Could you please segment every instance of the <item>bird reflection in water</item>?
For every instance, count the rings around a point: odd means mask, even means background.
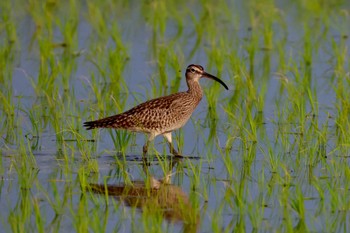
[[[131,184],[120,184],[116,185],[106,184],[89,184],[91,192],[110,196],[114,197],[123,202],[126,206],[135,207],[145,212],[160,211],[165,219],[171,222],[182,222],[184,227],[184,232],[196,232],[199,221],[199,217],[198,212],[192,205],[187,194],[178,186],[171,184],[172,169],[181,162],[179,158],[173,158],[169,163],[169,172],[161,179],[157,179],[149,173],[148,169],[149,165],[146,160],[143,163],[143,169],[146,175],[147,182],[139,181],[132,181]]]

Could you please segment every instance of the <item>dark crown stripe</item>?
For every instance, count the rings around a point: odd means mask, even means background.
[[[199,65],[192,64],[188,66],[186,70],[188,70],[192,67],[194,67],[202,71],[205,69],[203,67]]]

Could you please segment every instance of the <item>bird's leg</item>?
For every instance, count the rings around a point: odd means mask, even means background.
[[[172,142],[172,137],[171,132],[166,132],[168,133],[164,133],[162,134],[166,139],[168,143],[170,151],[170,153],[177,157],[182,157],[182,155],[177,152],[174,148]]]
[[[176,155],[173,159],[169,160],[169,165],[168,163],[169,170],[165,175],[163,179],[162,178],[162,183],[169,184],[171,184],[171,179],[172,175],[176,174],[176,170],[173,174],[173,168],[182,160],[181,157],[177,156]]]
[[[146,156],[148,151],[148,146],[151,141],[155,138],[155,135],[153,134],[149,134],[145,144],[144,143],[143,150],[143,156]]]
[[[148,150],[148,146],[149,142],[148,139],[143,147],[143,155],[146,156]]]

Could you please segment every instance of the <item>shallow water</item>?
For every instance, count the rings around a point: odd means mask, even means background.
[[[10,97],[9,104],[14,107],[14,114],[8,114],[5,102],[0,109],[1,122],[0,203],[1,208],[0,225],[4,232],[39,231],[49,232],[66,231],[130,232],[155,231],[160,228],[168,232],[195,231],[204,232],[243,231],[276,232],[305,231],[326,232],[348,230],[349,196],[348,141],[339,134],[339,118],[346,105],[349,75],[349,30],[346,25],[350,6],[346,1],[335,4],[332,9],[318,11],[300,2],[279,1],[272,3],[280,18],[268,17],[263,14],[271,9],[264,5],[259,6],[252,1],[248,3],[223,1],[213,6],[208,2],[199,7],[197,2],[182,2],[177,5],[168,4],[166,17],[161,14],[164,9],[156,1],[148,3],[144,2],[93,4],[78,4],[76,33],[71,47],[57,46],[66,40],[59,24],[67,23],[70,14],[63,9],[67,3],[56,3],[52,12],[54,27],[47,29],[47,14],[41,21],[39,11],[29,11],[30,5],[13,13],[11,20],[15,25],[17,40],[9,51],[14,60],[4,57],[4,65],[10,72],[2,70],[1,93]],[[86,132],[81,125],[85,121],[122,112],[146,100],[174,92],[176,78],[181,78],[179,90],[185,90],[184,69],[191,63],[203,65],[208,72],[218,76],[230,87],[228,92],[212,81],[201,80],[205,96],[187,124],[172,136],[185,156],[173,169],[166,171],[165,166],[171,159],[166,144],[161,137],[156,139],[148,159],[146,177],[141,152],[145,137],[138,134],[124,132],[119,135],[132,135],[124,151],[112,140],[120,134],[105,129]],[[122,187],[135,182],[145,184],[150,177],[161,182],[170,173],[172,187],[187,196],[199,220],[186,225],[186,219],[175,222],[164,217],[166,213],[161,217],[154,213],[147,217],[148,209],[126,204],[118,198],[92,192],[88,186],[97,184]],[[51,33],[51,43],[58,47],[40,51],[41,43]],[[335,47],[343,48],[344,62],[341,74]],[[1,29],[6,38],[1,39],[2,52],[10,47],[9,36]],[[38,80],[49,63],[45,59],[54,61],[42,83]],[[266,41],[268,26],[273,33],[271,49]],[[115,49],[114,36],[120,39],[124,47]],[[99,17],[106,17],[102,23],[108,27],[97,26]],[[310,74],[310,85],[302,83]],[[51,85],[49,80],[54,80],[52,89],[44,90]],[[337,91],[341,88],[345,89],[342,97]],[[94,11],[94,7],[102,12],[102,16]],[[326,136],[324,140],[319,139],[324,131]],[[249,63],[253,52],[254,63]],[[308,54],[312,64],[308,67]],[[149,196],[143,194],[142,198],[148,200]],[[313,48],[309,54],[306,46]],[[349,125],[343,125],[345,133]],[[207,114],[216,106],[216,111]],[[18,1],[11,4],[22,4]]]

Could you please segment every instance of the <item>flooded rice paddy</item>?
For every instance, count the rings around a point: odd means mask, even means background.
[[[350,145],[350,84],[349,61],[350,5],[348,1],[282,1],[87,1],[29,1],[16,0],[0,2],[0,208],[0,229],[4,232],[346,232],[350,230]],[[147,100],[187,89],[184,75],[186,66],[193,63],[202,65],[206,71],[218,77],[229,86],[228,92],[216,82],[201,80],[204,97],[187,124],[173,134],[173,141],[185,158],[172,157],[163,138],[158,136],[150,148],[147,158],[142,158],[142,149],[145,139],[145,135],[107,129],[87,131],[83,128],[83,122],[117,114]]]

